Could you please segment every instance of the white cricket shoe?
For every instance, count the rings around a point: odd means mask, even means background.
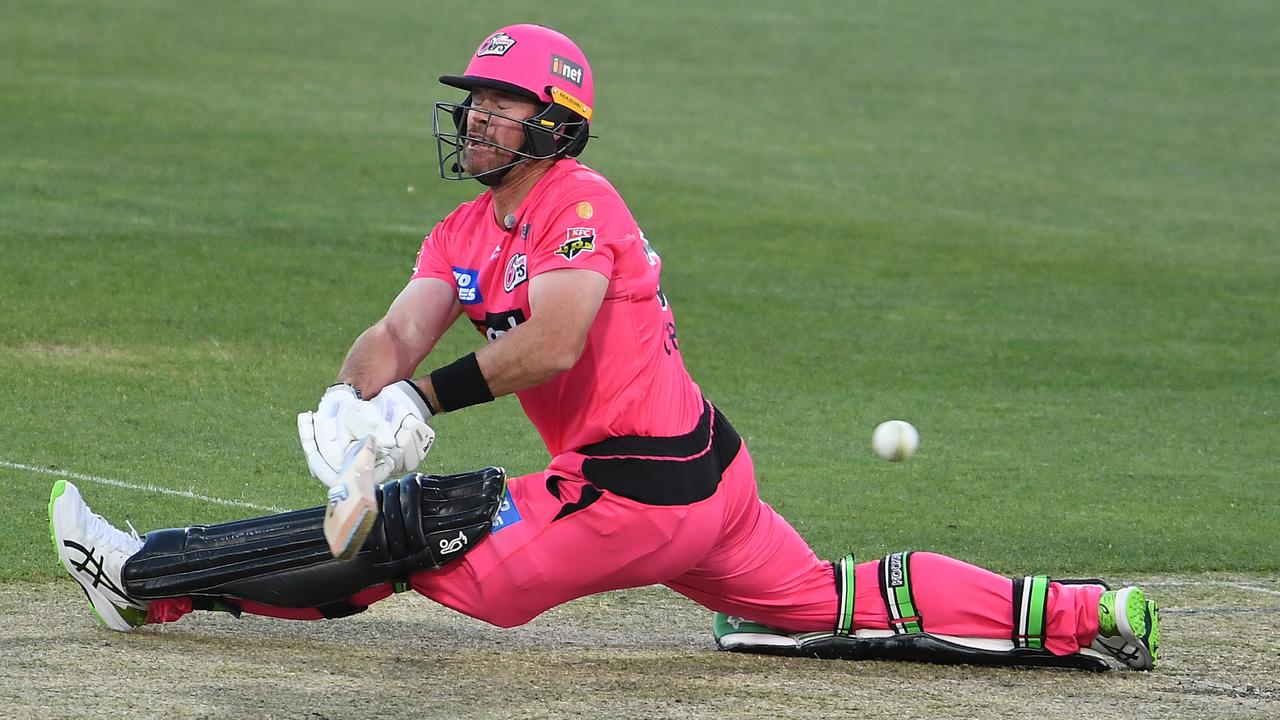
[[[147,604],[129,597],[123,587],[121,572],[124,563],[144,545],[135,530],[129,535],[113,526],[89,509],[74,484],[61,479],[54,484],[49,503],[49,516],[52,541],[64,568],[82,587],[96,616],[111,630],[126,632],[145,623]]]

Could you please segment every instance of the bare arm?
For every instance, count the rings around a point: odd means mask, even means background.
[[[352,384],[368,399],[388,384],[409,376],[427,355],[461,312],[453,286],[437,278],[420,278],[410,282],[395,299],[384,317],[360,335],[350,349],[338,374],[337,381]]]
[[[594,271],[578,269],[561,269],[539,274],[530,280],[529,293],[531,317],[476,353],[476,360],[492,395],[497,397],[540,384],[573,366],[583,351],[588,333],[603,300],[609,280]],[[428,375],[416,381],[436,408],[440,405]]]

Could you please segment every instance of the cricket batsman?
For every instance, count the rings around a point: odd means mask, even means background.
[[[357,338],[315,411],[299,415],[300,439],[313,476],[336,487],[353,448],[377,445],[376,520],[350,560],[334,559],[323,532],[324,506],[222,524],[126,534],[91,512],[72,483],[56,482],[50,502],[51,533],[62,564],[82,586],[97,617],[113,631],[176,620],[196,609],[299,619],[335,618],[357,613],[395,592],[411,589],[462,613],[501,627],[518,626],[566,600],[615,589],[660,583],[715,612],[712,631],[720,649],[811,657],[1103,668],[1111,662],[1146,671],[1158,664],[1159,622],[1156,605],[1136,586],[1111,591],[1100,581],[1053,581],[1041,575],[1009,578],[930,552],[899,552],[859,564],[851,553],[833,562],[820,560],[787,521],[760,499],[748,448],[724,412],[704,395],[685,367],[671,303],[660,287],[661,260],[607,179],[576,159],[588,143],[594,116],[594,77],[585,55],[567,36],[545,27],[525,24],[502,27],[481,42],[462,74],[439,78],[466,95],[457,102],[437,102],[434,129],[442,178],[479,181],[485,190],[438,222],[423,241],[413,274],[382,318]],[[552,457],[544,470],[509,478],[500,466],[440,477],[414,472],[434,439],[433,419],[514,392]],[[486,341],[461,359],[431,357],[439,337],[462,316]],[[432,372],[414,375],[429,358]]]

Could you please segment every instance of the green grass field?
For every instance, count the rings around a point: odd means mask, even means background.
[[[1276,5],[1264,2],[1014,3],[604,3],[562,4],[377,2],[87,3],[11,0],[0,26],[0,489],[4,502],[0,581],[43,580],[57,575],[44,512],[54,469],[272,507],[297,508],[322,500],[297,446],[294,414],[313,407],[354,337],[378,317],[406,280],[423,232],[480,187],[437,179],[430,103],[454,96],[435,77],[460,70],[481,38],[505,22],[542,21],[578,39],[598,77],[596,138],[582,159],[612,178],[660,253],[689,368],[752,445],[764,495],[825,555],[930,548],[1011,573],[1128,575],[1207,571],[1274,572],[1280,568],[1280,225]],[[512,398],[441,419],[428,470],[456,471],[490,463],[529,473],[547,458]],[[146,528],[241,518],[252,510],[81,481],[88,501],[111,520]],[[921,429],[922,451],[908,463],[886,464],[869,451],[871,428],[899,416]],[[438,350],[441,365],[476,344],[475,332],[455,327]]]

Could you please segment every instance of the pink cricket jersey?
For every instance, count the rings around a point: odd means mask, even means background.
[[[620,196],[604,177],[574,159],[560,159],[538,182],[514,214],[516,223],[508,230],[497,222],[489,190],[454,210],[425,237],[412,278],[437,278],[454,285],[466,317],[491,341],[530,318],[529,281],[541,273],[564,268],[588,269],[609,279],[605,299],[590,330],[583,353],[573,367],[542,384],[516,394],[553,457],[612,436],[664,437],[685,434],[696,424],[703,409],[702,394],[683,366],[672,314],[659,287],[660,259],[648,244]]]

